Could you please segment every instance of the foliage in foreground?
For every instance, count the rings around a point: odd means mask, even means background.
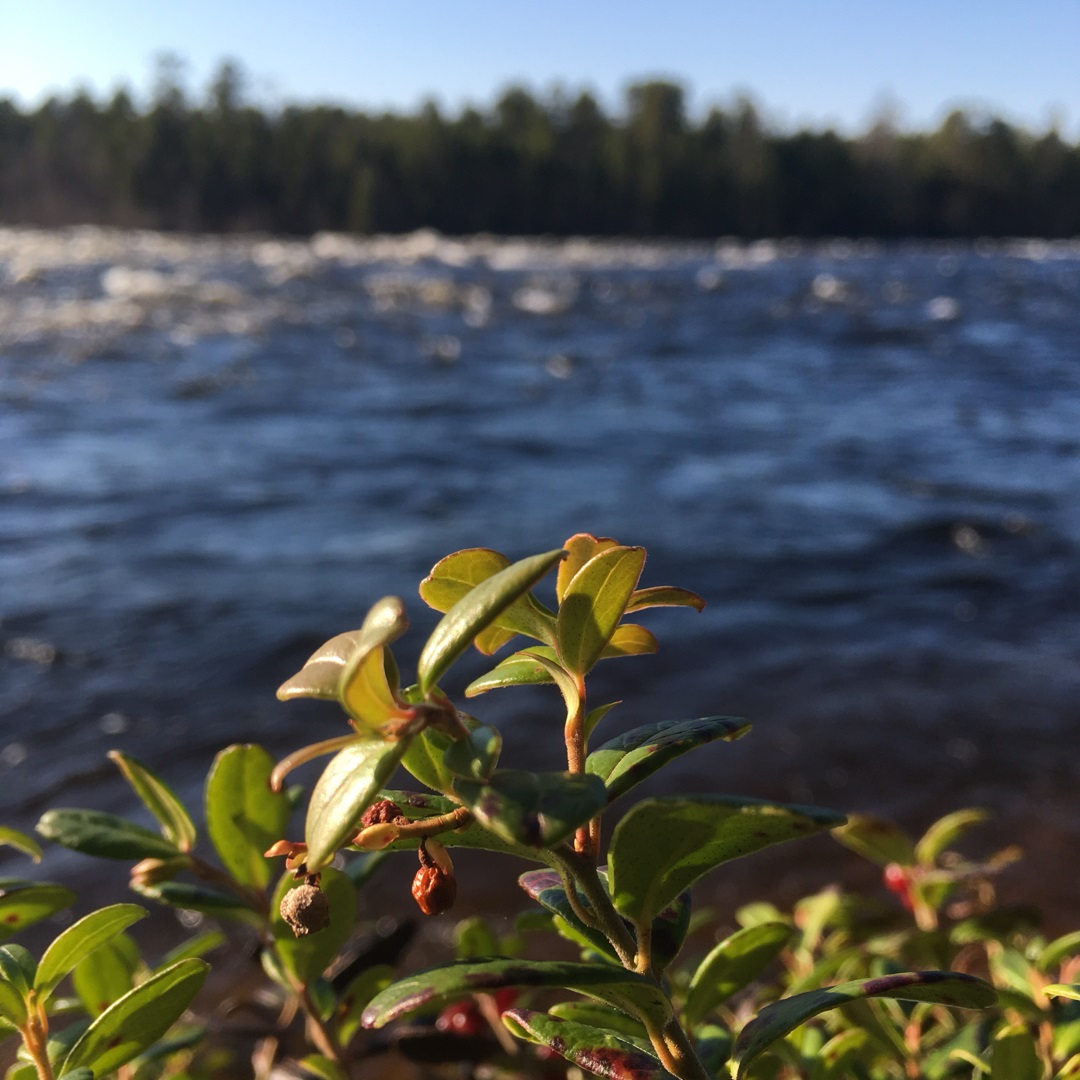
[[[193,817],[163,780],[124,753],[110,755],[160,826],[156,832],[115,816],[86,810],[52,809],[38,823],[41,835],[80,852],[131,863],[131,887],[142,897],[237,926],[240,939],[255,937],[270,994],[259,995],[267,1018],[246,1050],[191,1025],[171,1034],[207,974],[200,954],[222,943],[220,933],[205,934],[154,967],[145,963],[127,930],[144,910],[126,903],[93,912],[64,930],[37,961],[16,943],[0,947],[0,1026],[23,1043],[11,1078],[212,1076],[242,1072],[241,1052],[259,1077],[288,1057],[310,1076],[347,1078],[366,1057],[392,1049],[431,1071],[461,1061],[488,1075],[554,1076],[570,1067],[616,1080],[742,1078],[1069,1077],[1080,1076],[1080,932],[1048,943],[1016,912],[993,907],[992,875],[1015,856],[1008,850],[977,864],[953,854],[953,845],[981,816],[973,810],[949,815],[916,843],[888,822],[713,792],[644,798],[626,808],[604,845],[603,815],[643,780],[691,749],[740,738],[750,725],[729,716],[659,721],[601,741],[594,736],[614,704],[586,705],[586,678],[599,661],[655,651],[654,635],[628,617],[655,606],[702,607],[696,595],[671,586],[640,587],[645,550],[579,534],[562,549],[514,562],[487,548],[458,552],[440,561],[421,585],[421,597],[445,615],[420,651],[415,683],[402,685],[391,647],[408,629],[403,604],[394,597],[376,603],[359,629],[331,638],[278,693],[284,699],[307,696],[337,701],[350,720],[347,734],[299,750],[276,765],[259,746],[232,746],[218,756],[206,781],[205,831],[216,858],[204,857]],[[512,855],[533,865],[518,881],[534,905],[502,936],[477,916],[457,923],[455,961],[399,978],[394,966],[410,935],[405,925],[379,935],[357,920],[357,891],[393,851],[412,851],[419,863],[411,892],[423,913],[440,916],[454,903],[456,886],[450,850],[462,847]],[[770,845],[830,831],[844,844],[882,865],[892,905],[827,890],[784,912],[767,903],[750,904],[702,951],[712,913],[691,911],[690,886],[714,869]],[[500,730],[457,709],[438,684],[470,645],[488,656],[521,635],[533,639],[467,687],[468,698],[513,685],[550,684],[562,699],[566,771],[537,772],[500,765]],[[8,880],[0,897],[0,925],[8,935],[69,905],[75,898],[61,886]],[[290,815],[301,793],[283,789],[290,770],[314,757],[333,754],[308,798],[303,840],[288,839]],[[547,607],[532,592],[553,571],[557,604]],[[36,856],[36,842],[7,829],[0,838]],[[401,768],[420,786],[409,790],[387,788]],[[268,856],[285,856],[286,873],[276,882]],[[74,997],[55,994],[70,973]]]

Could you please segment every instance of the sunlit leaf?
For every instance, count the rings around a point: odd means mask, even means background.
[[[72,976],[75,991],[91,1017],[95,1017],[105,1011],[111,1003],[130,991],[134,984],[134,976],[140,961],[138,952],[133,941],[128,935],[121,933],[88,955],[73,969]]]
[[[563,558],[564,552],[560,549],[523,559],[501,570],[474,587],[456,602],[437,625],[423,648],[418,663],[418,673],[421,690],[426,694],[438,681],[441,676],[469,645],[479,632],[495,622],[506,609],[525,594]]]
[[[435,610],[446,613],[473,588],[510,565],[510,560],[500,553],[487,548],[474,548],[456,552],[439,561],[420,585],[420,596]],[[507,607],[486,630],[477,635],[475,643],[480,652],[490,655],[517,634],[523,634],[549,644],[554,644],[555,616],[528,592]]]
[[[309,803],[305,832],[308,870],[314,872],[321,869],[332,860],[338,848],[342,847],[356,831],[361,814],[375,799],[398,765],[409,744],[408,738],[391,743],[375,739],[360,740],[340,751],[329,763],[314,787]]]
[[[348,1075],[341,1065],[321,1054],[309,1054],[299,1060],[298,1064],[304,1073],[318,1078],[322,1080],[348,1080]]]
[[[323,868],[320,877],[320,886],[328,902],[330,921],[326,928],[297,938],[281,916],[279,908],[284,895],[299,884],[290,874],[284,875],[275,889],[271,903],[271,927],[274,939],[274,947],[287,970],[301,983],[309,986],[322,975],[334,957],[351,935],[356,921],[357,896],[355,887],[346,875],[332,868]]]
[[[0,941],[72,904],[76,898],[75,893],[66,887],[51,883],[40,883],[5,879],[0,881]]]
[[[29,856],[35,862],[39,862],[42,854],[41,848],[33,838],[13,828],[5,826],[0,826],[0,846],[10,846]]]
[[[1043,988],[1043,993],[1048,996],[1057,997],[1062,997],[1080,1001],[1080,984],[1052,984]]]
[[[586,772],[602,778],[608,790],[609,801],[617,798],[675,758],[692,749],[718,739],[734,741],[750,730],[750,724],[739,718],[717,716],[681,721],[664,721],[636,728],[606,742],[589,754],[585,766]]]
[[[37,831],[46,838],[76,851],[97,857],[135,861],[150,857],[168,859],[182,854],[176,846],[157,833],[112,814],[100,811],[62,808],[47,811],[38,822]]]
[[[273,868],[263,854],[274,842],[285,835],[290,809],[287,796],[271,790],[269,781],[275,762],[264,748],[251,744],[230,746],[217,755],[207,776],[205,794],[207,832],[224,866],[240,883],[262,890],[269,882]]]
[[[1054,940],[1045,946],[1039,954],[1035,962],[1039,970],[1048,974],[1055,972],[1059,966],[1064,960],[1080,953],[1080,931],[1073,931]]]
[[[355,723],[361,734],[366,730],[376,733],[390,720],[402,715],[402,709],[395,699],[387,677],[385,660],[386,650],[380,645],[366,653],[358,664],[348,666],[343,673],[340,685],[340,698],[342,706]]]
[[[956,811],[945,816],[933,823],[915,846],[916,859],[921,866],[932,867],[939,857],[943,853],[967,831],[987,818],[987,812],[978,808],[969,808]]]
[[[183,804],[168,785],[154,773],[135,759],[118,751],[109,751],[108,756],[117,766],[125,778],[149,810],[161,825],[164,837],[185,853],[194,847],[197,837],[197,832],[191,818]]]
[[[671,1076],[654,1055],[647,1040],[635,1039],[629,1036],[576,1022],[557,1019],[542,1012],[514,1007],[503,1014],[503,1020],[509,1030],[518,1037],[547,1047],[563,1058],[587,1072],[611,1080],[671,1080]]]
[[[645,627],[630,623],[624,623],[617,626],[601,654],[601,659],[652,654],[658,652],[658,644],[654,635]]]
[[[622,702],[619,700],[601,705],[589,711],[584,720],[584,730],[586,741],[590,738],[595,729],[608,713],[617,705]]]
[[[129,904],[117,904],[90,913],[67,928],[50,944],[40,961],[33,986],[41,1000],[46,1000],[58,983],[78,964],[95,950],[112,939],[133,923],[146,917],[148,912],[140,906]]]
[[[587,673],[599,659],[625,612],[626,606],[639,578],[645,559],[645,549],[638,547],[613,547],[593,556],[574,576],[561,599],[557,624],[558,651],[561,662],[571,673],[580,677]]]
[[[889,821],[868,814],[854,814],[849,816],[847,823],[833,831],[832,835],[842,844],[871,861],[883,866],[894,863],[904,866],[911,866],[916,862],[915,846],[905,832]]]
[[[598,778],[581,774],[560,773],[533,773],[521,770],[497,770],[487,782],[460,780],[455,782],[455,791],[483,826],[509,841],[531,847],[551,847],[571,835],[606,805],[606,791]]]
[[[758,977],[791,940],[794,935],[794,928],[785,923],[763,923],[755,926],[738,930],[716,945],[699,965],[691,981],[684,1009],[686,1020],[691,1026],[695,1025],[717,1007]]]
[[[538,657],[545,656],[553,662],[556,658],[554,649],[549,647],[538,647],[514,653],[504,659],[490,671],[471,682],[465,690],[465,696],[471,698],[497,688],[528,685],[541,685],[553,683],[554,679],[548,666],[541,663]]]
[[[705,600],[697,594],[683,588],[667,586],[660,586],[633,591],[627,606],[627,613],[655,607],[691,607],[700,613],[706,605]]]
[[[203,960],[187,959],[157,973],[116,1001],[95,1020],[73,1047],[60,1072],[60,1077],[69,1076],[74,1069],[90,1068],[96,1076],[104,1076],[136,1057],[160,1038],[184,1012],[202,985],[209,971],[209,965]]]
[[[372,649],[391,644],[405,632],[409,625],[403,602],[399,598],[390,596],[377,601],[369,611],[360,629],[337,635],[319,648],[309,657],[300,671],[280,686],[276,694],[281,701],[297,697],[309,697],[340,700],[342,679],[347,677],[350,666],[358,665]]]
[[[665,993],[649,978],[614,966],[557,961],[522,960],[499,958],[486,961],[460,961],[419,972],[400,980],[375,997],[363,1014],[364,1027],[377,1027],[421,1009],[433,1009],[471,993],[490,992],[509,987],[537,988],[546,987],[567,989],[609,1003],[634,1015],[648,1015],[665,1024],[671,1015],[671,1005]]]
[[[587,999],[574,999],[555,1003],[547,1010],[548,1014],[558,1019],[571,1021],[596,1027],[637,1039],[647,1040],[644,1045],[648,1046],[646,1029],[640,1022],[622,1011],[599,1001]]]
[[[619,546],[616,540],[609,537],[598,538],[589,533],[579,533],[569,538],[563,546],[567,553],[567,557],[559,567],[556,583],[557,598],[561,602],[573,577],[593,556],[603,551]]]
[[[720,795],[685,797],[676,796],[644,800],[628,811],[615,829],[608,856],[615,908],[638,924],[650,921],[660,910],[711,869],[734,858],[748,855],[769,845],[834,827],[845,819],[834,811]]]
[[[797,995],[766,1006],[741,1032],[736,1041],[733,1058],[738,1067],[737,1080],[745,1076],[750,1063],[779,1039],[810,1018],[835,1007],[870,998],[888,998],[911,1001],[922,1001],[970,1009],[983,1009],[994,1005],[997,997],[992,986],[975,977],[953,972],[927,971],[901,973],[850,982]]]

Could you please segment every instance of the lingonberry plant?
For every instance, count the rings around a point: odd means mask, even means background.
[[[945,1077],[961,1067],[1038,1080],[1030,1062],[1080,1077],[1080,1043],[1072,1038],[1078,934],[1048,943],[1008,922],[991,927],[980,882],[1007,858],[969,864],[947,850],[976,816],[967,811],[944,820],[916,844],[891,825],[827,810],[710,792],[645,798],[624,809],[635,786],[683,753],[744,736],[749,724],[729,716],[663,720],[604,739],[600,729],[613,704],[588,702],[587,678],[600,661],[655,651],[654,635],[628,617],[657,606],[702,608],[703,600],[682,588],[640,585],[645,550],[579,533],[559,549],[513,562],[489,548],[460,551],[438,562],[420,587],[421,597],[444,616],[419,651],[415,681],[404,686],[391,648],[409,628],[403,603],[394,597],[377,601],[359,629],[332,637],[279,691],[280,698],[315,697],[339,703],[350,726],[341,736],[299,749],[276,764],[260,746],[230,746],[215,759],[205,789],[205,832],[216,857],[208,857],[191,814],[162,779],[124,753],[110,756],[158,824],[156,832],[114,815],[72,808],[48,811],[37,827],[44,836],[86,854],[131,862],[130,886],[144,898],[250,927],[273,995],[273,1011],[253,1054],[254,1075],[268,1078],[275,1061],[290,1055],[311,1076],[344,1080],[365,1056],[393,1044],[416,1059],[473,1062],[493,1056],[510,1074],[547,1076],[558,1059],[614,1080]],[[63,932],[37,964],[15,945],[0,949],[0,1022],[23,1036],[26,1077],[100,1077],[120,1066],[129,1077],[222,1075],[220,1062],[191,1056],[189,1033],[160,1042],[206,974],[199,955],[220,941],[202,935],[156,972],[142,962],[125,929],[140,909],[120,905],[95,913]],[[411,895],[424,916],[445,917],[458,891],[450,853],[458,847],[510,854],[536,865],[518,878],[535,907],[501,935],[475,915],[456,925],[456,960],[400,979],[394,967],[409,931],[357,941],[357,890],[393,851],[411,852],[418,862]],[[763,902],[738,911],[738,928],[702,955],[690,940],[692,884],[717,867],[770,845],[828,831],[882,866],[894,903],[886,920],[835,889],[806,899],[789,914]],[[541,772],[502,764],[500,730],[458,709],[439,685],[450,668],[472,645],[488,656],[520,637],[531,639],[465,688],[467,698],[522,684],[551,686],[567,769]],[[28,924],[72,902],[61,887],[8,881],[0,907]],[[1011,1013],[981,1025],[943,1006],[982,1010],[996,1001],[993,987],[968,972],[947,971],[975,942]],[[333,754],[307,799],[303,838],[290,838],[289,817],[304,796],[285,782],[297,765]],[[532,959],[531,933],[554,931],[579,951],[579,960]],[[53,991],[69,969],[81,1003],[59,1002]],[[83,1013],[53,1037],[47,1017]],[[553,573],[554,604],[533,593]],[[416,782],[411,790],[387,787],[402,770]],[[32,850],[33,840],[7,831],[0,839]],[[605,831],[605,815],[616,802],[624,813]],[[294,1041],[292,1017],[303,1017],[304,1039]],[[286,872],[275,883],[272,862],[281,856]],[[153,1005],[153,1024],[130,1003]],[[958,918],[965,889],[976,897]],[[1041,1024],[1037,1039],[1022,1024]]]
[[[278,789],[293,766],[330,751],[335,754],[310,794],[304,842],[282,841],[270,850],[288,855],[306,898],[298,932],[320,932],[331,916],[312,897],[339,850],[413,847],[421,860],[412,892],[424,913],[440,913],[453,901],[453,868],[445,848],[476,847],[505,852],[539,864],[519,879],[524,891],[552,914],[555,927],[585,951],[581,962],[494,956],[456,961],[401,979],[374,996],[361,1017],[369,1029],[466,998],[512,990],[568,990],[592,1001],[585,1010],[507,1006],[500,1015],[509,1031],[597,1075],[702,1079],[729,1070],[742,1078],[756,1058],[805,1020],[838,1005],[877,997],[978,1008],[994,1002],[994,990],[970,975],[938,971],[898,972],[804,993],[767,1006],[732,1041],[727,1030],[703,1022],[714,1003],[715,969],[731,959],[724,953],[707,957],[679,1003],[666,976],[690,926],[690,887],[712,868],[770,845],[838,827],[846,818],[833,811],[712,793],[643,799],[626,811],[611,834],[605,867],[599,866],[603,817],[610,806],[675,757],[712,741],[737,739],[749,729],[745,721],[725,716],[655,722],[589,748],[610,705],[588,708],[586,678],[600,660],[655,651],[654,635],[625,617],[657,605],[702,608],[701,598],[675,586],[638,587],[646,551],[578,533],[563,548],[513,562],[489,548],[460,551],[440,561],[420,586],[422,599],[445,615],[420,651],[416,682],[403,688],[390,647],[409,626],[402,601],[387,597],[373,607],[359,630],[331,638],[279,692],[281,698],[308,696],[337,700],[350,718],[351,733],[298,751],[276,767],[271,782]],[[472,644],[488,655],[520,635],[534,640],[469,685],[466,697],[523,684],[552,684],[562,697],[566,771],[538,772],[500,766],[500,731],[458,710],[438,684],[450,667]],[[758,933],[754,963],[774,957],[788,936],[774,926]],[[383,790],[400,765],[425,787],[421,793]],[[554,570],[556,608],[544,606],[532,589]]]

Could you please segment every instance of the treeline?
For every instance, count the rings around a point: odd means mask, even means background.
[[[883,120],[855,139],[829,131],[773,132],[746,99],[691,122],[681,86],[653,81],[631,87],[621,116],[606,115],[591,95],[536,97],[524,89],[509,89],[489,108],[447,116],[430,104],[413,115],[371,115],[327,105],[262,108],[246,100],[242,72],[223,64],[201,101],[191,102],[175,80],[161,79],[149,103],[140,109],[124,91],[101,103],[84,94],[50,99],[32,112],[0,99],[0,222],[49,226],[88,223],[193,231],[257,230],[295,234],[327,230],[400,232],[426,226],[448,233],[573,234],[698,237],[817,236],[936,237],[1080,235],[1080,146],[1064,142],[1054,130],[1037,136],[1001,121],[955,112],[934,132],[905,133]]]

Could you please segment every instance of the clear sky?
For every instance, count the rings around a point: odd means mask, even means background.
[[[1041,131],[1055,118],[1070,137],[1080,137],[1080,0],[651,0],[178,0],[0,0],[0,93],[26,105],[81,85],[99,97],[122,85],[143,96],[151,85],[155,54],[170,49],[187,60],[186,84],[197,97],[224,56],[239,60],[250,76],[253,95],[263,102],[330,100],[368,109],[410,110],[428,96],[454,111],[466,102],[489,104],[500,89],[515,81],[542,93],[560,83],[572,91],[588,87],[614,111],[628,82],[659,75],[685,82],[693,109],[731,101],[735,92],[749,92],[775,123],[862,129],[877,107],[892,102],[904,127],[932,127],[955,105],[987,109]]]

